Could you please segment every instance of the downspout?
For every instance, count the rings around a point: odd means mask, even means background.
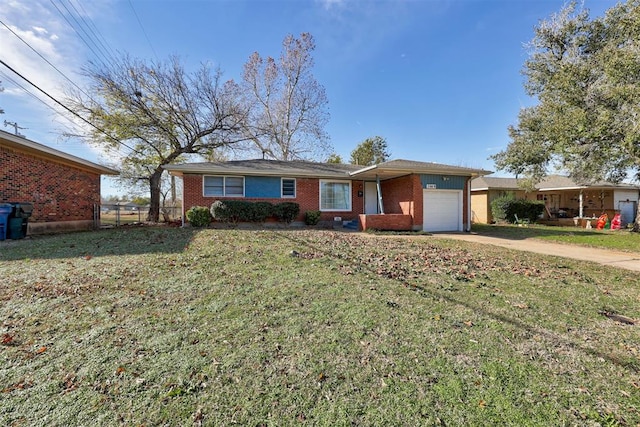
[[[471,181],[473,177],[472,176],[467,179],[466,187],[467,187],[466,203],[467,205],[467,226],[465,231],[470,232],[471,230],[471,212],[472,214],[471,207]]]
[[[185,218],[186,214],[185,209],[185,194],[184,179],[184,175],[182,175],[181,178],[182,188],[181,209],[182,213],[181,218],[181,227],[184,228],[186,224],[185,223]]]
[[[378,198],[378,204],[379,212],[380,214],[384,214],[383,201],[381,190],[381,185],[379,175],[376,175],[377,194]]]

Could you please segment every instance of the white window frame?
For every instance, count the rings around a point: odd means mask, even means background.
[[[319,180],[319,210],[323,212],[348,212],[352,211],[352,182],[343,180]],[[348,205],[346,209],[326,209],[322,207],[323,203],[322,196],[322,189],[324,184],[348,184],[348,200],[347,198]]]
[[[245,176],[234,176],[212,175],[203,175],[202,185],[203,197],[214,197],[237,198],[245,198]],[[212,195],[206,194],[205,189],[205,181],[207,177],[222,178],[223,182],[223,195]],[[230,195],[227,194],[227,178],[242,179],[242,195],[238,195],[234,194]]]
[[[297,182],[295,178],[281,178],[281,198],[296,198],[297,194]],[[285,195],[284,192],[284,181],[293,181],[293,195]]]

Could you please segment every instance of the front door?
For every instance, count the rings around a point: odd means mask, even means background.
[[[376,182],[364,182],[365,194],[364,193],[365,200],[365,214],[379,214],[378,205],[378,201],[377,186]]]

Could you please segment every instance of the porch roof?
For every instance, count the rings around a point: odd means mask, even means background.
[[[617,184],[605,181],[600,181],[590,184],[579,184],[574,181],[570,177],[558,175],[550,175],[534,186],[538,192],[559,191],[588,189],[597,190],[625,189],[634,190],[639,190],[639,187],[631,184],[623,183]],[[501,190],[523,190],[518,184],[523,180],[516,178],[490,177],[485,176],[476,178],[472,182],[472,191]]]
[[[350,172],[350,176],[362,179],[375,179],[379,177],[382,180],[389,179],[411,174],[430,174],[453,175],[476,177],[488,174],[492,172],[478,169],[454,166],[430,162],[423,162],[398,159],[370,166],[354,171]]]

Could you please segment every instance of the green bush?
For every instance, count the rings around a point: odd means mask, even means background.
[[[494,222],[506,222],[507,217],[507,213],[508,207],[515,199],[513,195],[507,195],[494,199],[491,203],[491,211]]]
[[[274,214],[279,220],[284,222],[288,224],[292,222],[298,216],[300,212],[300,208],[299,204],[292,202],[285,202],[274,205]]]
[[[507,213],[507,220],[514,223],[516,214],[519,220],[527,219],[532,223],[538,220],[538,219],[544,210],[544,202],[540,201],[532,201],[521,199],[523,200],[516,200],[509,205],[509,209]]]
[[[274,207],[272,203],[266,202],[256,202],[251,204],[252,206],[252,222],[264,222],[268,218],[274,216]]]
[[[319,210],[312,210],[305,212],[305,224],[308,225],[317,225],[320,219],[321,213]]]
[[[201,206],[192,206],[186,213],[186,217],[190,224],[195,227],[204,227],[210,224],[211,219],[211,215],[209,209],[205,207]]]
[[[517,200],[512,196],[506,196],[497,198],[491,202],[491,210],[493,218],[496,222],[515,222],[516,215],[521,220],[527,219],[531,222],[535,222],[543,212],[544,208],[544,202],[524,200],[524,199]]]
[[[212,216],[216,221],[236,223],[239,222],[262,222],[269,217],[274,216],[273,205],[268,202],[252,202],[236,200],[228,200],[226,201],[218,200],[211,205],[210,212]]]

